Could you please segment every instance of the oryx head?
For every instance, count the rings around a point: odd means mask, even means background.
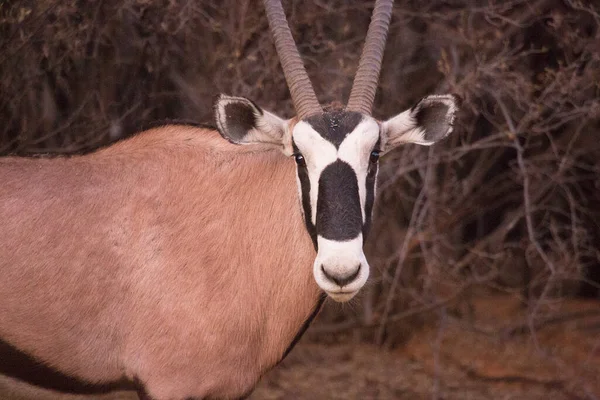
[[[345,109],[324,112],[318,101],[293,40],[280,0],[264,0],[268,18],[283,69],[298,116],[287,121],[261,108],[246,98],[221,95],[215,105],[216,121],[221,134],[232,142],[241,144],[266,143],[276,146],[294,159],[297,165],[297,180],[306,227],[318,252],[312,269],[318,285],[336,301],[346,301],[353,297],[365,283],[369,274],[369,266],[363,251],[363,244],[369,228],[375,195],[379,156],[403,143],[430,145],[451,133],[458,100],[454,95],[436,95],[425,97],[411,108],[383,122],[372,118],[371,113],[393,4],[393,0],[377,0],[348,104]]]

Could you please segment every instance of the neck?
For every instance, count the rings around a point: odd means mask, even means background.
[[[211,145],[201,147],[201,156],[208,159],[201,165],[177,168],[195,176],[195,181],[180,189],[196,201],[184,202],[192,207],[177,211],[179,215],[194,215],[190,220],[198,222],[203,226],[189,227],[189,232],[195,243],[202,244],[210,259],[223,261],[203,264],[202,269],[214,284],[204,289],[226,300],[221,306],[227,307],[241,325],[262,332],[260,361],[262,368],[267,368],[279,361],[305,323],[313,314],[321,294],[312,274],[312,267],[316,253],[304,223],[297,188],[295,162],[277,150],[258,151],[261,147],[232,145],[219,138],[214,143],[209,135]],[[202,199],[207,197],[208,192],[214,200],[213,207],[204,207]],[[214,204],[218,204],[217,212],[214,211]]]

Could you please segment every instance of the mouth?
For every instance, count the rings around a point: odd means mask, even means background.
[[[328,296],[332,298],[334,301],[339,302],[346,302],[353,298],[358,292],[359,291],[337,291],[333,292],[331,291],[327,291]]]

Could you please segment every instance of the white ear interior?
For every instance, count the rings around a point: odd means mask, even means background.
[[[215,105],[215,117],[218,128],[222,135],[231,142],[238,144],[268,144],[280,147],[283,147],[284,153],[288,151],[291,155],[291,137],[288,131],[288,121],[282,119],[270,112],[263,110],[247,98],[220,95]]]
[[[458,109],[458,98],[453,95],[432,95],[424,98],[413,107],[386,121],[382,125],[382,129],[385,140],[385,148],[387,150],[404,143],[411,143],[428,146],[433,144],[446,136],[452,132],[455,116]]]

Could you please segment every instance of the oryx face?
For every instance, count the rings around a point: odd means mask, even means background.
[[[318,253],[313,268],[313,272],[318,285],[336,300],[343,301],[352,297],[365,283],[369,274],[369,266],[363,252],[363,242],[369,228],[374,198],[379,155],[381,151],[380,127],[378,122],[357,112],[335,111],[315,115],[297,123],[293,128],[292,143],[297,169],[299,190],[307,229],[313,239]]]
[[[379,156],[402,143],[415,143],[428,146],[450,133],[456,109],[456,98],[451,95],[426,97],[410,109],[382,123],[368,115],[353,111],[335,111],[318,113],[296,122],[292,120],[283,120],[259,107],[245,98],[221,96],[215,106],[217,124],[222,135],[232,142],[240,144],[267,143],[278,147],[296,163],[298,190],[306,228],[312,239],[317,253],[313,267],[314,276],[318,285],[336,301],[346,301],[352,298],[366,282],[369,275],[369,265],[363,252],[363,244],[369,229],[375,196]]]

